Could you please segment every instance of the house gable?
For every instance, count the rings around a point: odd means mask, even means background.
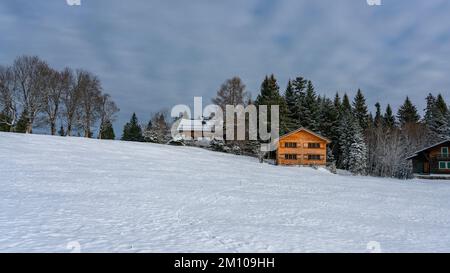
[[[276,155],[277,163],[281,165],[326,165],[326,158],[327,144],[331,142],[327,139],[311,131],[304,128],[299,129],[294,131],[279,138],[277,144],[277,150]]]
[[[302,132],[305,134],[308,134],[316,137],[328,143],[328,144],[332,142],[329,139],[322,136],[306,128],[302,127],[301,128],[286,134],[278,138],[280,139],[277,140],[281,141],[293,135],[297,135]]]
[[[414,155],[407,158],[408,160],[412,160],[413,170],[414,174],[450,174],[450,140],[446,140],[423,149],[415,152]]]

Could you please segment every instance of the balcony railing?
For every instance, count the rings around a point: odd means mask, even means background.
[[[450,154],[439,154],[432,156],[433,159],[440,160],[450,160]]]

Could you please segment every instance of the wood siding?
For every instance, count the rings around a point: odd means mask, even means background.
[[[450,153],[446,155],[442,154],[441,147],[447,147],[450,151],[450,143],[447,142],[428,149],[419,153],[416,157],[412,158],[413,173],[418,174],[450,174],[450,169],[439,169],[439,162],[450,162]]]
[[[450,148],[446,145],[440,145],[436,147],[435,147],[429,151],[429,155],[430,172],[436,174],[450,174],[450,169],[439,169],[439,162],[450,162],[450,158],[447,154],[447,158],[441,154],[441,148],[444,147],[448,147],[449,150]]]
[[[326,162],[327,141],[305,130],[301,130],[292,134],[289,134],[285,136],[280,138],[276,155],[277,164],[282,165],[326,165],[327,161]],[[307,155],[316,155],[320,156],[320,160],[309,160]],[[310,143],[320,143],[320,148],[309,148],[308,145]],[[287,154],[297,155],[297,159],[286,159],[285,156]],[[285,147],[287,143],[296,143],[296,148],[289,147]]]

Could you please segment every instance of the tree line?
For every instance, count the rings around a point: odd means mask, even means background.
[[[312,81],[300,76],[288,81],[286,89],[282,92],[274,75],[269,75],[264,78],[257,96],[254,101],[240,77],[234,77],[225,81],[218,90],[212,102],[225,109],[225,105],[267,105],[269,115],[271,105],[278,105],[280,110],[280,135],[284,134],[303,126],[328,138],[332,141],[327,154],[328,161],[338,168],[348,170],[355,174],[407,178],[411,176],[411,165],[405,158],[416,150],[440,141],[450,138],[450,110],[442,94],[427,94],[423,118],[417,108],[408,96],[395,114],[389,103],[383,108],[378,101],[375,105],[375,113],[370,112],[362,90],[358,90],[353,100],[346,94],[337,94],[332,98],[317,94]],[[95,129],[100,139],[114,139],[115,135],[112,124],[119,110],[111,96],[104,92],[99,77],[87,70],[66,68],[60,71],[50,67],[46,62],[35,56],[20,56],[9,66],[0,66],[0,131],[32,133],[34,128],[48,127],[51,135],[93,137]],[[139,124],[137,116],[133,114],[130,120],[124,127],[121,140],[167,143],[171,138],[170,128],[174,120],[170,120],[165,111],[158,111],[143,127]],[[258,154],[260,142],[227,140],[222,141],[212,140],[211,149],[241,154]]]
[[[257,97],[253,100],[244,83],[238,76],[228,79],[221,85],[211,102],[225,109],[225,105],[267,105],[269,115],[271,105],[278,105],[280,110],[280,135],[305,127],[326,137],[332,141],[327,150],[327,161],[340,169],[347,170],[355,174],[402,178],[411,178],[411,162],[405,159],[418,149],[450,138],[450,112],[449,107],[441,94],[434,95],[430,93],[426,98],[426,105],[423,118],[408,96],[395,114],[389,103],[383,109],[379,101],[375,105],[375,113],[370,112],[362,89],[358,90],[354,98],[350,98],[347,93],[342,94],[336,93],[333,98],[317,94],[312,81],[300,76],[289,81],[283,93],[274,75],[264,77]],[[124,127],[122,140],[165,143],[171,139],[170,130],[172,122],[164,112],[156,112],[146,126],[139,125],[136,113]],[[240,154],[255,155],[259,154],[259,141],[245,141],[227,140],[224,134],[225,140],[212,140],[209,147],[214,150]],[[270,121],[266,126],[270,129]]]
[[[421,117],[417,108],[407,96],[395,115],[390,104],[387,104],[383,111],[379,101],[374,105],[376,110],[375,114],[369,111],[363,91],[359,89],[352,101],[345,92],[342,96],[338,93],[332,98],[317,94],[313,82],[301,76],[289,81],[285,90],[282,93],[274,75],[264,77],[259,93],[253,102],[239,76],[226,81],[220,88],[212,102],[219,104],[268,105],[269,114],[271,105],[279,105],[280,113],[280,135],[296,130],[300,127],[304,127],[316,132],[328,138],[332,141],[328,151],[327,159],[338,168],[350,171],[355,174],[403,178],[409,178],[411,174],[411,163],[405,159],[414,152],[419,149],[446,139],[450,139],[450,113],[448,105],[441,94],[434,95],[430,93],[426,98],[427,106],[424,110],[425,114]],[[256,152],[255,143],[251,141],[240,142],[240,150]],[[224,145],[236,145],[233,140]]]
[[[0,131],[24,133],[32,133],[34,128],[48,127],[51,135],[71,136],[75,135],[93,138],[94,132],[98,128],[98,138],[105,139],[115,139],[113,124],[119,109],[109,94],[104,93],[100,79],[94,74],[86,70],[66,68],[60,71],[49,66],[47,62],[36,56],[20,56],[14,60],[13,64],[8,66],[0,66]]]
[[[164,144],[171,140],[172,136],[170,130],[172,122],[168,116],[167,112],[162,110],[154,113],[146,125],[142,126],[139,122],[136,113],[133,113],[131,119],[124,126],[122,135],[121,140],[126,141],[148,142],[155,143]]]

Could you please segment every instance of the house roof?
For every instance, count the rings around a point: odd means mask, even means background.
[[[448,139],[443,141],[442,141],[438,143],[432,145],[428,147],[422,149],[415,152],[414,153],[414,154],[409,157],[406,158],[406,160],[409,160],[414,158],[420,155],[419,154],[419,153],[424,152],[428,150],[432,149],[440,145],[444,144],[448,142],[450,143],[450,139]]]
[[[283,135],[279,137],[276,141],[278,141],[286,137],[301,131],[305,131],[319,138],[324,140],[328,143],[331,143],[331,140],[316,133],[304,127],[301,127],[298,129]]]

